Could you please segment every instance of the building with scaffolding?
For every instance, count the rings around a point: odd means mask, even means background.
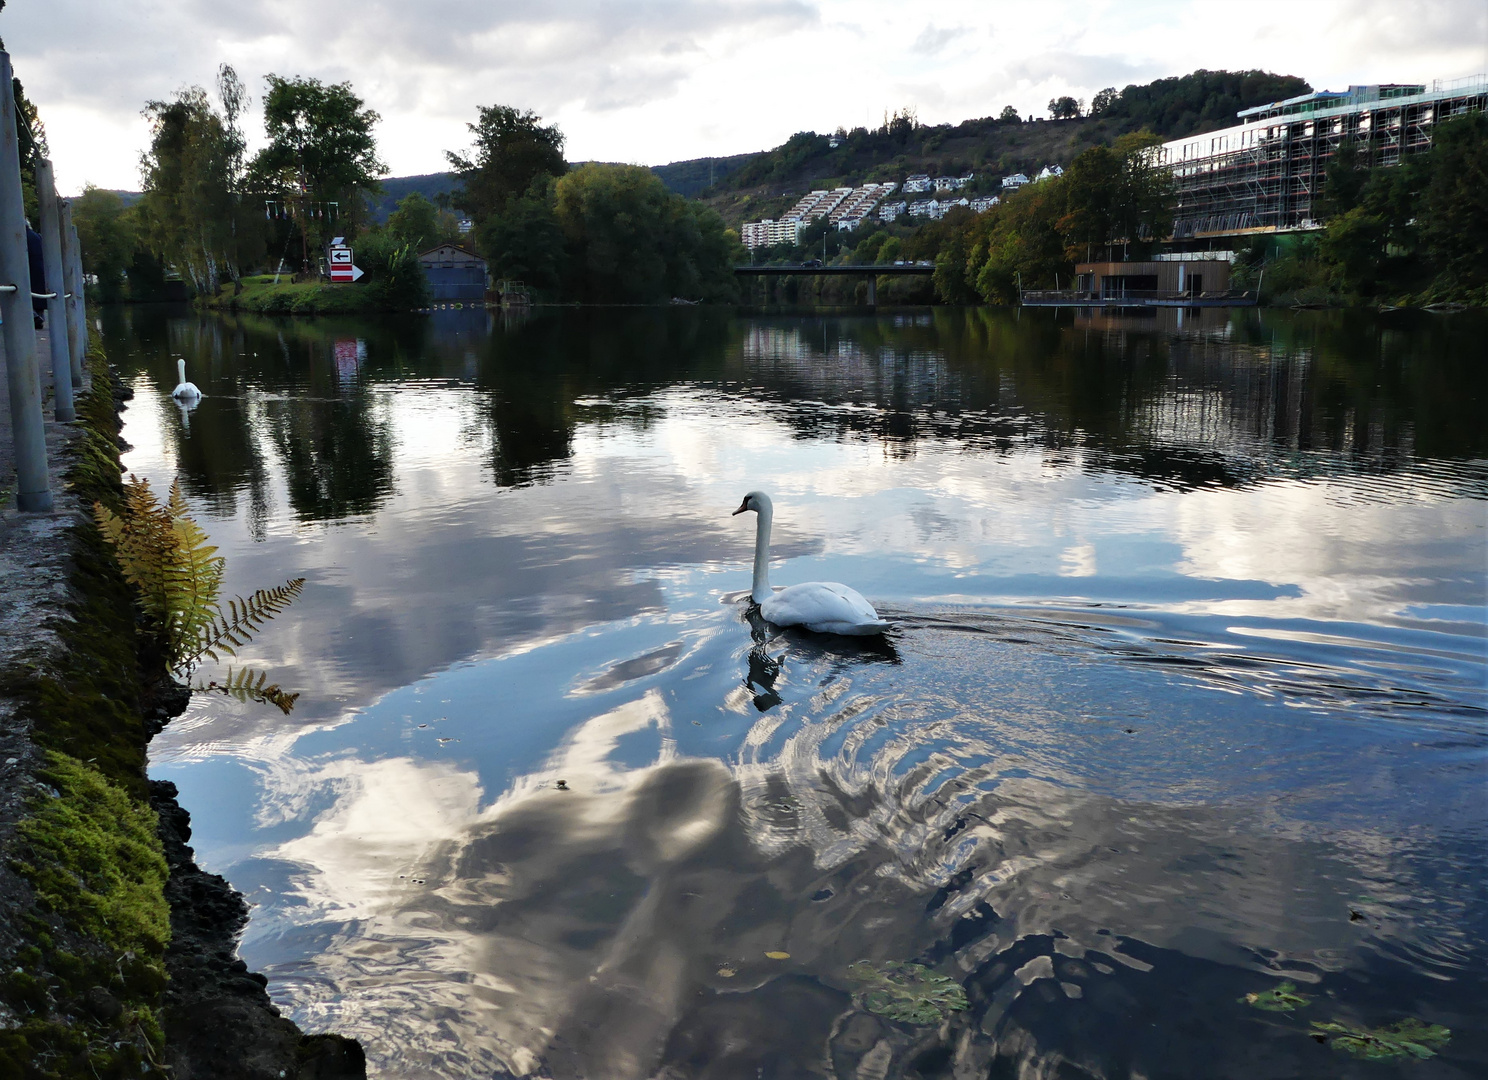
[[[1164,143],[1153,151],[1155,163],[1172,169],[1177,191],[1173,241],[1199,241],[1247,234],[1302,230],[1317,227],[1326,166],[1345,139],[1354,142],[1361,165],[1389,165],[1430,146],[1435,126],[1456,115],[1488,108],[1488,76],[1479,75],[1447,83],[1351,86],[1347,92],[1318,92],[1240,111],[1238,126]]]

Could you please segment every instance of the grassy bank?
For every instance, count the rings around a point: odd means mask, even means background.
[[[379,313],[389,310],[381,291],[362,283],[329,285],[318,282],[291,282],[287,275],[274,285],[274,275],[258,275],[243,278],[243,291],[236,294],[231,286],[215,297],[201,299],[202,305],[213,308],[269,314],[301,314],[314,315],[337,314],[360,315]]]

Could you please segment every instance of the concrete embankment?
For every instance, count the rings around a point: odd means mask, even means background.
[[[77,1078],[171,1075],[177,1078],[362,1078],[366,1069],[359,1045],[334,1035],[305,1035],[270,1004],[264,982],[235,957],[236,938],[247,921],[247,904],[222,878],[202,872],[191,859],[189,817],[176,803],[173,785],[147,781],[146,743],[189,699],[145,648],[128,586],[89,512],[95,500],[117,508],[120,495],[119,415],[125,399],[96,347],[74,425],[46,425],[55,510],[42,516],[0,512],[0,1077]],[[0,458],[6,504],[13,505],[13,469]],[[0,446],[9,447],[8,404],[0,398]]]

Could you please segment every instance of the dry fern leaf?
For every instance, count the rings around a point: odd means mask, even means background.
[[[267,683],[266,673],[245,667],[235,670],[229,667],[224,682],[212,681],[193,687],[195,691],[220,693],[245,703],[251,702],[266,703],[279,708],[283,714],[289,715],[300,694],[284,692],[278,684]]]

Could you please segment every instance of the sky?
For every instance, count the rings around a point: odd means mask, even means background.
[[[939,0],[934,5],[878,0],[547,0],[539,4],[470,0],[412,3],[393,0],[138,0],[11,0],[0,14],[0,35],[46,126],[60,191],[77,192],[87,183],[128,190],[139,187],[138,159],[149,138],[141,107],[192,83],[212,87],[219,64],[232,64],[258,99],[266,73],[348,82],[382,118],[377,130],[381,156],[395,176],[444,170],[446,149],[465,149],[477,106],[501,103],[533,110],[565,132],[568,159],[655,163],[768,149],[798,131],[879,124],[887,112],[911,107],[926,124],[997,114],[1005,106],[1043,114],[1051,97],[1067,94],[1088,100],[1100,89],[1207,69],[1264,69],[1303,77],[1321,90],[1357,83],[1447,80],[1488,71],[1488,0],[1092,0]],[[261,115],[248,118],[250,136],[261,145]]]

